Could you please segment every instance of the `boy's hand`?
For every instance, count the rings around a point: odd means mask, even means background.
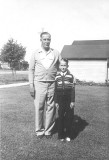
[[[70,108],[73,109],[75,106],[75,102],[71,102],[70,104]]]
[[[55,103],[56,108],[59,109],[59,104],[57,103]]]
[[[30,84],[30,94],[34,99],[35,95],[35,92],[34,85],[32,84]]]

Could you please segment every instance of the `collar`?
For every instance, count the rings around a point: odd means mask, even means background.
[[[67,70],[66,72],[62,73],[64,72],[60,72],[61,76],[65,75],[64,76],[67,74]]]
[[[41,47],[40,47],[38,51],[39,53],[44,52],[46,51]],[[51,48],[46,52],[48,54],[52,51],[54,50]]]

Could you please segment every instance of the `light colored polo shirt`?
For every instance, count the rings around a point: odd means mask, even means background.
[[[29,66],[29,83],[34,83],[34,81],[47,81],[45,82],[50,81],[55,81],[55,79],[59,63],[60,59],[61,61],[61,56],[59,52],[56,50],[49,48],[51,49],[47,52],[46,52],[41,48],[37,50],[32,54],[32,55]]]
[[[42,49],[39,50],[40,54],[39,57],[40,55],[40,60],[43,66],[47,69],[50,67],[53,62],[54,58],[54,55],[51,49],[47,52],[46,52]]]

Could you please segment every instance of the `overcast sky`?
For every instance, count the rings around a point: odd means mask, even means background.
[[[0,50],[6,42],[11,38],[22,44],[23,46],[27,48],[26,51],[27,51],[25,59],[29,61],[32,52],[40,46],[39,33],[43,27],[45,31],[51,32],[52,37],[51,48],[55,48],[61,52],[64,45],[70,45],[75,40],[90,40],[109,39],[109,0],[0,0]]]

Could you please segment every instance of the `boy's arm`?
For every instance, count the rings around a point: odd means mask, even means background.
[[[71,99],[70,108],[74,108],[75,106],[75,85],[72,89],[71,95]]]
[[[58,99],[57,96],[57,81],[55,81],[55,98],[54,96],[55,106],[58,110],[59,108],[58,100],[56,99]]]
[[[72,85],[71,98],[71,102],[70,107],[73,108],[75,107],[75,85],[76,81],[74,77],[72,77],[73,87]]]
[[[56,104],[57,102],[57,76],[55,79],[55,93],[54,100]]]
[[[71,97],[71,102],[75,102],[75,85],[72,86]]]
[[[70,104],[70,108],[74,108],[75,106],[75,102],[71,102]]]

